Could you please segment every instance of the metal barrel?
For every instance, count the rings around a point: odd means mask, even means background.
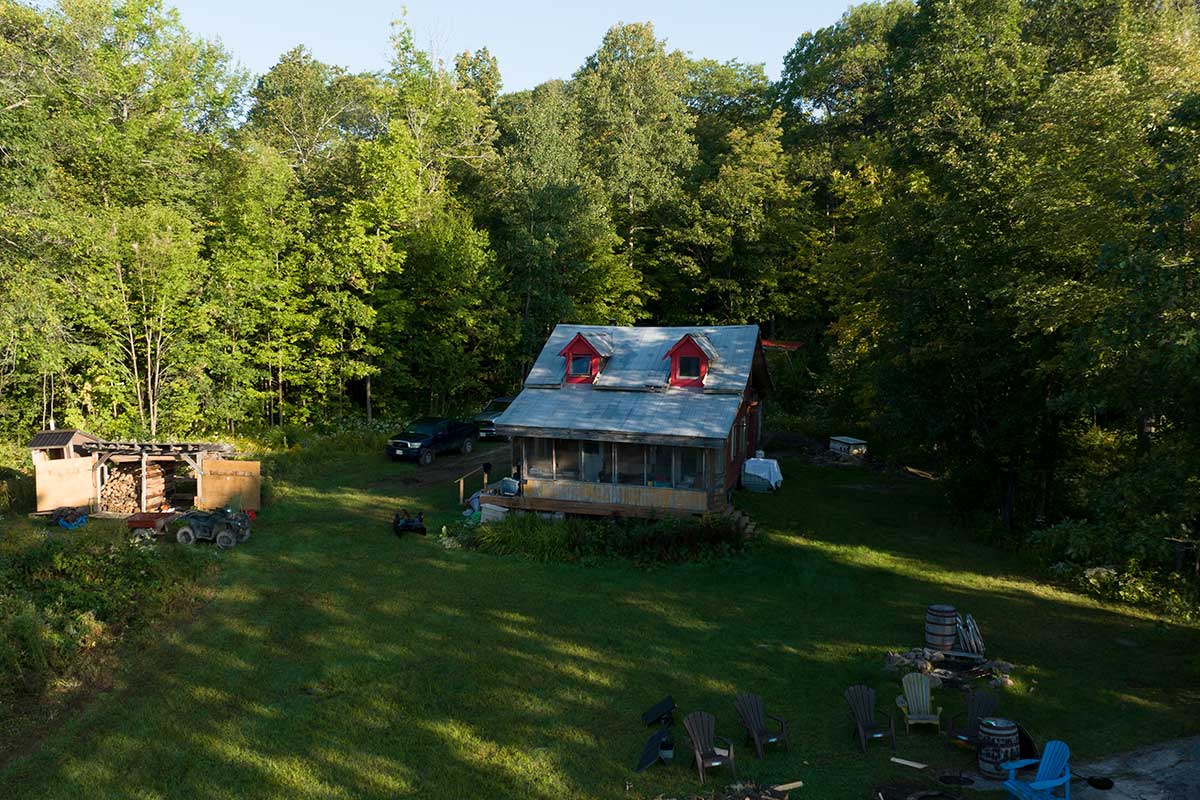
[[[1001,768],[1002,764],[1020,758],[1020,745],[1018,724],[1010,720],[1001,718],[989,717],[980,720],[980,745],[978,757],[979,770],[984,776],[998,780],[1007,779],[1007,771]]]

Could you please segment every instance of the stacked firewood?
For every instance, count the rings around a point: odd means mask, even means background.
[[[114,465],[110,468],[108,477],[101,489],[101,505],[104,510],[119,513],[135,513],[141,510],[141,487],[140,464]],[[171,465],[164,466],[156,463],[149,463],[146,468],[146,499],[145,506],[146,510],[156,510],[169,505],[170,499],[174,492],[174,473]]]
[[[173,464],[169,464],[165,467],[159,463],[148,463],[146,469],[146,497],[145,506],[147,510],[158,510],[170,504],[170,499],[174,492],[174,475]]]
[[[101,489],[101,506],[104,510],[119,513],[135,513],[140,511],[139,495],[140,491],[140,481],[137,473],[138,467],[126,467],[114,466],[109,469],[108,476]]]

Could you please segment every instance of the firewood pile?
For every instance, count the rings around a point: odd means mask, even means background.
[[[148,463],[146,469],[146,500],[145,505],[147,510],[157,510],[170,505],[170,500],[175,488],[174,464]]]
[[[991,684],[995,689],[1013,685],[1009,675],[1012,670],[1011,663],[998,660],[986,660],[965,665],[961,662],[946,658],[944,653],[926,647],[912,649],[904,653],[890,652],[886,655],[885,668],[890,672],[896,672],[913,670],[929,675],[931,687],[936,688],[944,684],[955,685],[966,680],[991,676]]]
[[[119,513],[135,513],[141,510],[140,497],[141,487],[140,464],[113,465],[110,470],[108,479],[101,488],[101,505],[104,510]],[[146,510],[157,510],[169,505],[170,498],[174,492],[175,479],[173,465],[164,466],[157,463],[149,463],[146,467]]]

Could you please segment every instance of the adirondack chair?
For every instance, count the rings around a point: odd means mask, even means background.
[[[895,751],[895,728],[893,715],[876,708],[876,697],[874,689],[866,686],[857,685],[849,687],[845,692],[844,696],[849,706],[851,716],[855,724],[856,734],[860,742],[861,749],[865,753],[868,740],[889,737],[891,741],[891,747]],[[877,712],[888,719],[886,725],[877,722]]]
[[[730,766],[734,778],[736,779],[736,768],[733,743],[727,738],[715,736],[715,718],[711,714],[701,711],[689,713],[684,719],[684,725],[692,745],[695,763],[698,769],[701,786],[705,781],[705,769],[726,764]],[[724,753],[717,749],[716,742],[721,742],[724,746]]]
[[[998,700],[994,695],[985,690],[974,690],[969,693],[967,699],[967,710],[954,715],[950,719],[948,735],[949,739],[955,741],[975,746],[979,744],[979,723],[981,719],[994,715],[998,706]],[[965,720],[960,725],[959,720]]]
[[[783,718],[765,713],[761,697],[755,694],[739,693],[736,697],[735,704],[741,723],[746,730],[748,738],[753,740],[758,758],[764,758],[764,744],[782,742],[786,750],[790,750],[790,742],[788,724]],[[767,728],[765,721],[767,717],[777,723],[778,731],[772,731]]]
[[[929,677],[924,674],[914,672],[904,676],[902,683],[904,692],[903,697],[904,703],[901,707],[904,715],[906,732],[911,732],[911,724],[926,724],[935,725],[940,733],[941,729],[941,721],[940,716],[942,708],[938,707],[936,714],[932,710],[932,702]]]
[[[1059,786],[1064,787],[1064,799],[1069,800],[1071,776],[1069,766],[1070,749],[1063,741],[1054,740],[1048,742],[1040,759],[1026,759],[1000,764],[1001,768],[1009,771],[1009,779],[1003,783],[1003,788],[1007,790],[1011,796],[1020,800],[1052,800],[1052,792]],[[1019,780],[1016,776],[1018,769],[1038,764],[1038,769],[1033,781]]]

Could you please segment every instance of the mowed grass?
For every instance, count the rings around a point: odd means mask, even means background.
[[[786,462],[783,492],[738,498],[768,534],[749,554],[723,562],[640,570],[628,565],[543,564],[440,548],[433,537],[396,539],[389,530],[390,515],[401,506],[437,511],[433,523],[453,519],[454,487],[411,493],[412,468],[363,454],[338,456],[319,477],[281,482],[279,501],[262,514],[251,541],[227,553],[216,596],[194,621],[143,652],[128,653],[117,686],[65,721],[33,751],[0,770],[0,796],[8,798],[651,798],[699,791],[679,725],[676,764],[635,774],[632,769],[647,734],[638,715],[665,694],[675,695],[682,713],[701,708],[717,715],[718,732],[737,741],[739,776],[769,782],[804,780],[800,798],[866,798],[878,782],[920,780],[911,770],[888,763],[889,748],[875,744],[864,757],[852,740],[841,691],[859,681],[877,687],[881,704],[891,708],[899,680],[881,669],[886,651],[920,644],[925,605],[947,601],[977,616],[992,653],[1014,663],[1017,685],[1002,694],[1001,709],[1043,739],[1064,738],[1081,758],[1194,732],[1200,701],[1200,631],[1054,589],[1018,557],[979,543],[953,525],[935,484]],[[732,698],[738,690],[759,692],[772,712],[792,719],[794,749],[757,760],[739,736]],[[969,766],[971,756],[943,745],[932,732],[902,733],[896,754],[947,769]],[[950,712],[963,708],[960,694],[941,689],[934,698]]]

